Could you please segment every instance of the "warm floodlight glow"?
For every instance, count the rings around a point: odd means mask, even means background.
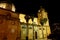
[[[32,18],[31,20],[30,18],[28,23],[32,24]]]
[[[24,17],[26,16],[23,14],[19,14],[20,23],[21,22],[27,23],[26,22],[26,21]]]
[[[37,24],[38,24],[37,19],[38,18],[34,18],[34,22]]]
[[[0,3],[0,7],[3,8],[7,7],[6,6],[6,3]]]
[[[15,11],[15,7],[12,3],[12,11],[16,12]]]
[[[0,3],[0,7],[6,9],[6,7],[7,3]],[[11,11],[14,11],[15,13],[15,7],[12,3],[12,7]]]

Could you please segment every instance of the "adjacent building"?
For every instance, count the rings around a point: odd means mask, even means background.
[[[20,39],[20,27],[19,18],[19,14],[15,13],[15,9],[14,5],[9,3],[5,1],[1,2],[0,3],[0,40],[15,40]]]

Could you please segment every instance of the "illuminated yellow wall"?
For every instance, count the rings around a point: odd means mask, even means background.
[[[24,17],[25,17],[25,14],[20,13],[19,15],[20,21],[21,22],[27,23],[26,22],[26,21]],[[30,18],[28,22],[30,24],[32,24],[34,21],[37,25],[38,24],[37,19],[38,18],[34,18],[32,23],[32,19]]]
[[[32,24],[32,19],[29,19],[28,23],[31,24]]]
[[[44,29],[44,35],[45,33],[48,37],[49,34],[51,34],[51,32],[49,24],[48,13],[44,11],[46,10],[42,8],[39,10],[38,11],[38,20],[37,21],[39,25],[40,23],[41,18],[47,18],[47,22],[45,23],[43,27],[44,27],[45,31]],[[46,32],[47,32],[47,33],[46,34]]]
[[[32,24],[34,22],[36,25],[40,25],[40,27],[38,27],[37,26],[34,29],[37,30],[38,33],[38,38],[42,38],[42,30],[39,30],[39,28],[41,28],[42,29],[42,25],[40,24],[40,22],[39,22],[41,18],[47,18],[47,22],[44,24],[43,28],[45,29],[43,30],[43,35],[44,35],[44,37],[46,37],[47,38],[47,36],[49,36],[49,34],[51,34],[50,26],[49,26],[49,19],[48,19],[48,15],[47,12],[45,12],[44,10],[41,12],[38,13],[38,18],[34,18],[33,22],[32,21],[31,17],[28,22],[29,24]],[[21,13],[19,14],[20,22],[23,22],[26,23],[26,21],[24,17],[25,17],[25,14],[23,14]],[[39,20],[39,21],[38,21]],[[38,22],[37,21],[38,21]],[[39,24],[38,23],[39,23]]]
[[[25,17],[25,14],[21,14],[23,13],[19,14],[20,22],[22,22],[26,23],[26,21],[24,17]]]
[[[35,25],[36,23],[38,26],[37,18],[34,18]]]
[[[45,25],[44,23],[43,29],[44,27],[43,34],[44,32],[44,37],[46,37],[51,33],[49,23],[49,19],[46,23]],[[20,18],[20,22],[22,22],[26,23],[26,21],[24,17],[25,17],[25,14],[20,13],[19,18]],[[32,23],[32,19],[29,19],[28,23],[31,24],[34,22],[34,23],[38,25],[37,18],[34,18],[34,21]],[[42,30],[38,30],[38,35],[41,39],[42,38]],[[41,36],[39,36],[40,34]],[[48,18],[48,17],[47,16],[47,18]],[[42,29],[42,26],[41,27]],[[36,28],[35,27],[35,29],[36,29]]]

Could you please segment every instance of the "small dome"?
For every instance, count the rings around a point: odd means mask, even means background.
[[[0,2],[0,8],[2,8],[13,11],[15,12],[15,8],[14,4],[9,4],[7,9],[7,4],[9,3],[5,2]],[[9,6],[10,6],[10,7],[9,8]],[[11,9],[10,10],[10,8],[11,8]]]

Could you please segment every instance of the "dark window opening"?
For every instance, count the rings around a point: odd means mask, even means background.
[[[3,40],[7,40],[7,37],[3,37]]]
[[[35,37],[37,40],[37,32],[35,32]]]
[[[16,40],[20,40],[20,37],[17,37]]]

